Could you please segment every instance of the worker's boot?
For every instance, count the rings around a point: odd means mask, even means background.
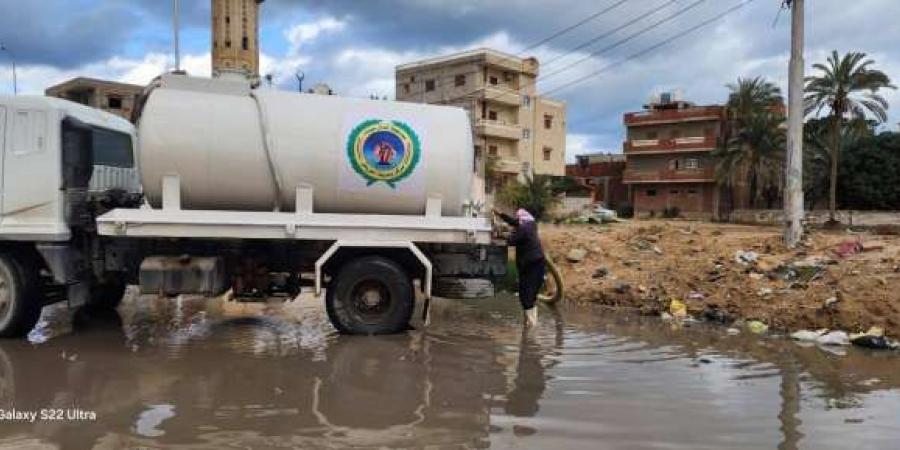
[[[536,327],[538,318],[537,313],[538,309],[537,306],[532,307],[532,308],[525,310],[525,324],[524,322],[525,327]]]

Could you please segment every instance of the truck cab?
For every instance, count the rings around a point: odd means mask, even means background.
[[[137,164],[135,129],[128,121],[114,115],[61,99],[35,96],[0,96],[0,336],[18,336],[28,332],[38,319],[41,307],[50,302],[64,298],[77,298],[76,291],[88,292],[87,286],[103,284],[92,269],[92,252],[96,250],[95,217],[109,209],[140,202],[141,186]]]

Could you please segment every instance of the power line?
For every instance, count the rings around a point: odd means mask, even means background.
[[[753,2],[755,0],[745,0],[740,3],[704,21],[643,50],[633,54],[617,62],[608,65],[592,73],[569,82],[550,90],[544,94],[547,95],[566,89],[623,64],[653,51],[687,35],[724,17],[740,9]]]
[[[605,14],[628,1],[629,0],[619,0],[619,1],[589,16],[584,19],[557,32],[525,48],[517,53],[520,55],[552,40],[601,16]]]
[[[543,68],[549,66],[562,59],[609,36],[643,19],[660,11],[664,8],[678,1],[679,0],[668,0],[667,2],[652,10],[624,23],[617,27],[587,41],[581,44],[561,55],[553,58],[542,64]]]
[[[674,19],[695,8],[707,0],[696,0],[691,4],[660,20],[616,42],[597,51],[591,53],[585,57],[541,77],[545,80],[568,70],[601,54],[605,53],[626,43],[637,37],[642,35]]]

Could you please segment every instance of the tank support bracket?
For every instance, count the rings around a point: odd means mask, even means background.
[[[403,248],[407,249],[415,256],[425,269],[425,274],[423,282],[424,288],[425,308],[424,315],[427,324],[429,318],[429,314],[432,292],[432,283],[433,265],[426,255],[412,242],[406,241],[356,241],[338,240],[326,251],[322,254],[315,264],[315,296],[321,296],[322,290],[322,269],[329,259],[341,248]]]

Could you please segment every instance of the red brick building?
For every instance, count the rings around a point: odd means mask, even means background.
[[[628,191],[623,181],[626,164],[625,154],[612,154],[598,153],[592,154],[578,155],[576,164],[570,164],[566,166],[566,175],[575,178],[578,182],[591,190],[592,202],[601,202],[607,208],[616,209],[625,204],[629,203]]]
[[[629,187],[636,216],[662,215],[666,209],[676,208],[682,216],[712,218],[720,206],[719,189],[715,181],[715,162],[711,156],[712,151],[716,148],[725,123],[725,111],[723,105],[700,106],[675,98],[670,94],[661,94],[657,100],[646,106],[644,111],[625,114],[626,139],[623,149],[627,159],[623,183]]]

